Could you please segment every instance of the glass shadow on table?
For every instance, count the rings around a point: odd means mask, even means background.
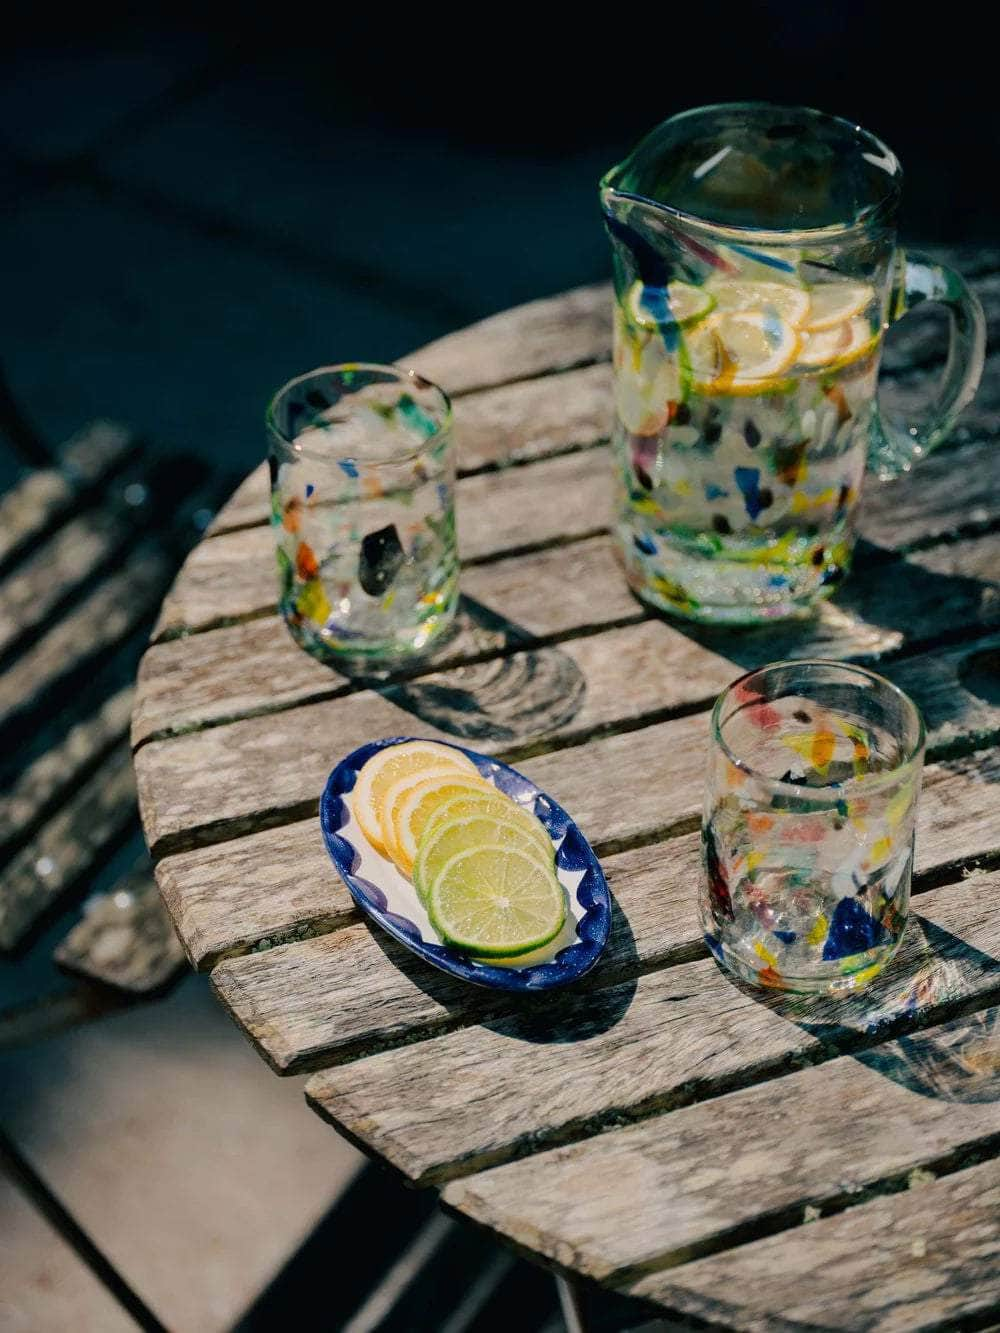
[[[612,918],[608,945],[592,971],[580,980],[565,987],[536,993],[513,994],[467,983],[424,962],[364,916],[365,925],[389,962],[457,1021],[441,1020],[445,1032],[463,1021],[478,1023],[503,1035],[534,1043],[564,1044],[591,1038],[614,1027],[627,1013],[638,983],[639,956],[629,921],[611,892]]]
[[[578,713],[586,696],[586,680],[573,658],[557,647],[536,645],[535,636],[500,613],[463,594],[454,630],[430,656],[418,659],[389,678],[356,679],[423,722],[463,741],[516,747],[525,746],[569,724]]]
[[[839,998],[764,991],[722,972],[732,985],[817,1039],[827,1055],[848,1055],[918,1095],[956,1102],[1000,1102],[1000,961],[913,910],[898,953],[881,976],[856,997]]]

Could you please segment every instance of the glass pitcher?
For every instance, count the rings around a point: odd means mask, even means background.
[[[849,568],[856,506],[867,466],[883,478],[897,476],[944,439],[978,385],[984,358],[985,322],[979,301],[956,272],[896,247],[895,221],[902,171],[891,149],[857,125],[813,110],[744,102],[696,109],[664,121],[600,181],[601,201],[614,259],[615,452],[619,494],[618,529],[628,581],[639,597],[665,611],[706,622],[753,623],[805,613],[836,588]],[[922,422],[895,423],[880,413],[876,393],[883,332],[891,322],[925,299],[942,302],[951,313],[951,343],[936,405]]]

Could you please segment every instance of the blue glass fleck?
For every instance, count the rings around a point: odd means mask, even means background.
[[[824,961],[833,961],[872,949],[888,942],[888,933],[881,923],[871,916],[856,898],[842,898],[835,909],[823,950],[822,957]]]

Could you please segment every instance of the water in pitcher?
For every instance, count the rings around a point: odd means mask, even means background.
[[[614,436],[619,478],[619,529],[629,581],[640,595],[670,612],[722,622],[786,615],[835,587],[847,571],[852,516],[865,468],[880,350],[882,315],[874,286],[838,274],[820,261],[788,247],[770,251],[730,245],[706,250],[698,281],[675,280],[660,288],[635,281],[616,301],[614,346],[616,417]]]

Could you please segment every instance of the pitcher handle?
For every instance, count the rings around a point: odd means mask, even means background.
[[[946,363],[940,382],[937,400],[920,421],[896,421],[878,409],[874,412],[868,466],[882,479],[890,479],[910,470],[914,463],[945,441],[961,411],[972,399],[980,382],[985,356],[986,327],[982,304],[959,273],[922,255],[907,255],[898,249],[895,256],[896,276],[889,317],[893,322],[924,301],[936,301],[946,307],[950,316],[950,336]]]

